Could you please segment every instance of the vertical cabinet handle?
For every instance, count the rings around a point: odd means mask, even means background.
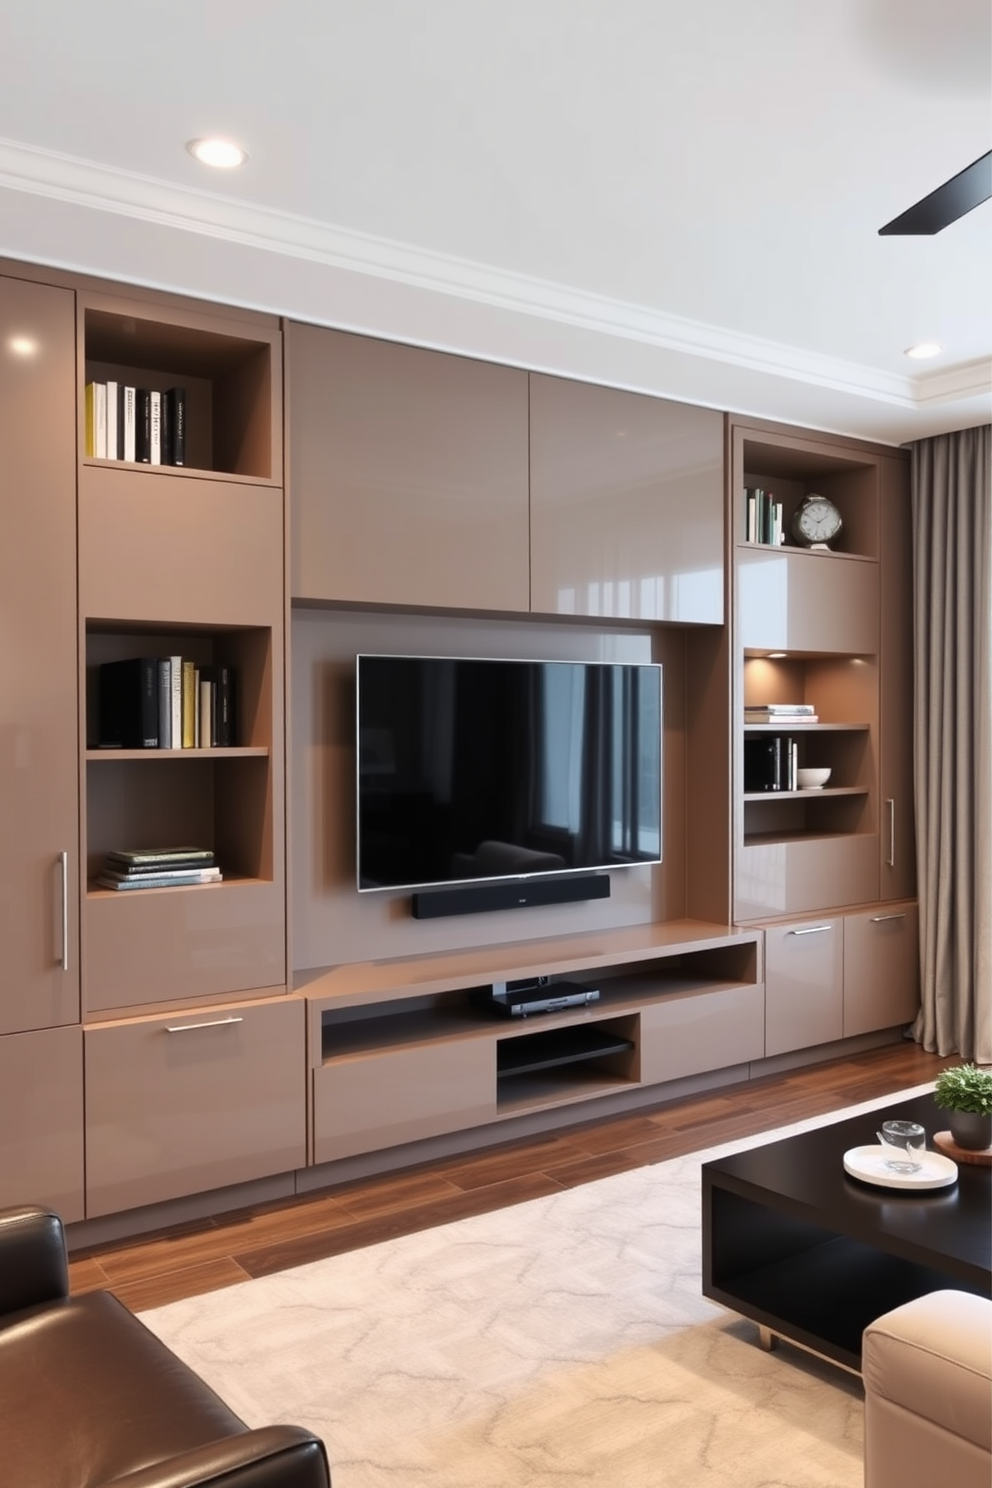
[[[61,953],[60,960],[61,970],[66,973],[69,969],[69,898],[68,865],[69,853],[63,850],[59,854],[61,885]]]
[[[889,849],[886,861],[887,866],[894,867],[895,863],[895,804],[893,798],[889,798],[885,801],[889,812]]]

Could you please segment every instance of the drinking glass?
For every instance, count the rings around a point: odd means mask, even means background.
[[[885,1166],[893,1172],[907,1175],[920,1171],[925,1150],[926,1136],[924,1128],[917,1123],[903,1120],[889,1120],[884,1122],[877,1136],[885,1152]]]

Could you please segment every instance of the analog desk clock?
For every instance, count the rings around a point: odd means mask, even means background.
[[[811,549],[827,549],[843,528],[841,514],[833,502],[827,497],[810,492],[803,500],[793,514],[790,530],[793,537],[798,544]]]

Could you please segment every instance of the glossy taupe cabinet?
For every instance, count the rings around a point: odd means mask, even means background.
[[[871,1031],[908,1024],[914,1020],[920,1005],[920,985],[918,908],[915,902],[881,904],[861,913],[844,915],[844,1003],[843,1034],[848,1037]]]
[[[824,917],[792,924],[765,927],[765,1053],[770,1056],[839,1040],[843,1035],[844,920]]]
[[[690,624],[722,624],[724,606],[723,416],[712,410],[555,377],[531,375],[531,608],[537,613],[596,616]]]
[[[78,880],[78,764],[76,722],[76,566],[74,405],[75,349],[74,296],[67,290],[0,277],[0,448],[3,452],[3,540],[0,544],[0,629],[4,681],[0,693],[0,810],[3,824],[0,833],[0,1034],[74,1023],[79,1017]]]
[[[317,327],[289,323],[286,329],[289,467],[291,502],[291,593],[294,599],[342,601],[421,607],[527,612],[528,604],[528,436],[527,373],[521,370]]]
[[[304,1012],[302,1000],[279,997],[247,1003],[218,1005],[196,1011],[89,1026],[85,1036],[87,1216],[94,1217],[293,1170],[306,1164]]]
[[[68,1223],[84,1218],[83,1083],[82,1030],[78,1024],[0,1037],[0,1207],[28,1203],[50,1206]]]

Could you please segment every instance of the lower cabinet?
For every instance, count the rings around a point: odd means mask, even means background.
[[[303,1000],[286,995],[239,1005],[227,1004],[180,1014],[140,1018],[88,1027],[85,1031],[87,1217],[95,1217],[293,1170],[305,1166],[305,1025]]]
[[[873,910],[844,916],[844,973],[843,1032],[845,1037],[912,1022],[920,1007],[918,908],[916,901],[876,906]]]
[[[839,918],[819,918],[811,921],[765,928],[766,1015],[765,1052],[769,1056],[840,1039],[843,1035],[843,921]]]
[[[915,902],[876,905],[867,910],[765,927],[766,1027],[765,1054],[774,1055],[898,1026],[912,1021],[919,1007],[919,971],[917,909]]]
[[[83,1081],[82,1030],[77,1024],[63,1027],[8,1035],[0,1038],[0,1206],[34,1203],[51,1207],[67,1224],[84,1218]]]

